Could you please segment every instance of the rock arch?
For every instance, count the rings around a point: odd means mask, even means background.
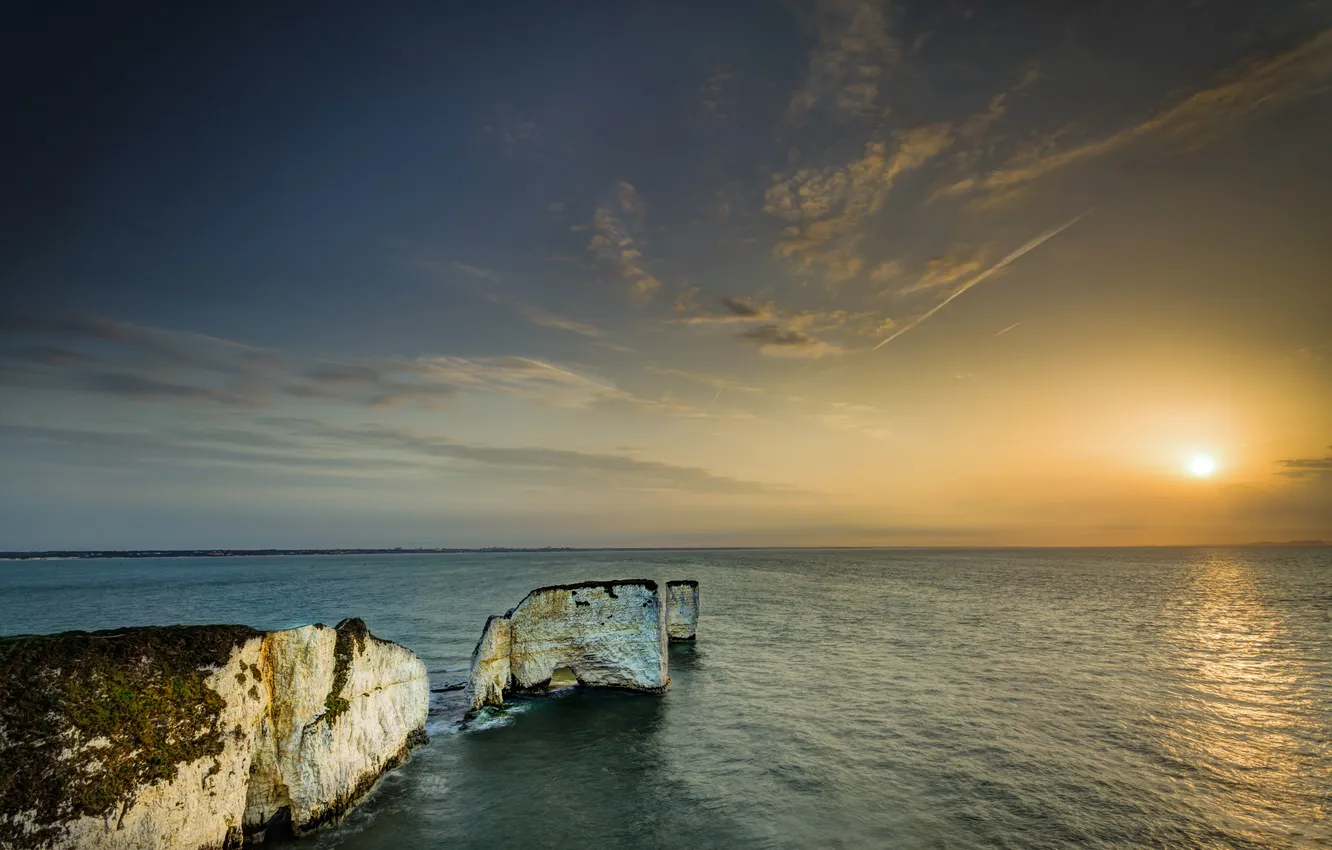
[[[534,590],[504,616],[490,616],[474,653],[468,691],[470,715],[488,705],[501,705],[507,692],[545,690],[555,669],[569,667],[582,685],[618,688],[658,694],[668,687],[665,604],[657,583],[645,578],[551,586]]]

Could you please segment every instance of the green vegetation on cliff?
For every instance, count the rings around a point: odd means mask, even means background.
[[[204,683],[210,674],[227,662],[236,648],[262,633],[247,627],[226,625],[135,628],[0,638],[0,765],[0,846],[23,849],[46,846],[63,834],[65,823],[82,816],[120,817],[138,787],[174,779],[179,765],[222,753],[225,731],[219,724],[225,701]],[[25,829],[15,821],[21,816],[30,823]]]

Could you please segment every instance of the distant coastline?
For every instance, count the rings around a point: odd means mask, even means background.
[[[1236,544],[1204,544],[1113,546],[912,546],[735,546],[579,547],[575,546],[513,547],[450,547],[416,548],[397,547],[351,548],[186,549],[84,550],[13,551],[0,553],[0,561],[239,557],[292,556],[332,556],[527,553],[578,552],[800,550],[846,549],[851,550],[899,549],[980,550],[1074,549],[1229,548],[1311,548],[1332,546],[1328,541],[1327,540],[1265,541]]]

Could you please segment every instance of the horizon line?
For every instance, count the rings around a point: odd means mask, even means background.
[[[79,549],[0,550],[0,561],[82,559],[204,557],[452,554],[488,554],[558,552],[677,551],[698,551],[935,550],[1075,550],[1102,549],[1183,549],[1284,547],[1289,548],[1332,548],[1332,542],[1321,539],[1279,541],[1250,541],[1238,543],[1092,544],[961,544],[765,545],[597,546],[550,545],[536,546],[418,547],[275,547],[235,548],[230,547]]]

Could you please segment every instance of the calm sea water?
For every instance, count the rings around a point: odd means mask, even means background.
[[[697,645],[671,648],[671,692],[655,697],[577,691],[520,706],[485,729],[459,730],[459,694],[438,693],[429,724],[433,739],[344,822],[301,844],[310,848],[685,847],[835,848],[1332,847],[1332,550],[1202,550],[812,551],[589,553],[0,563],[0,634],[143,624],[238,622],[271,629],[359,614],[377,634],[403,643],[424,657],[436,688],[461,681],[487,614],[505,611],[535,586],[598,578],[699,578],[703,608]]]

